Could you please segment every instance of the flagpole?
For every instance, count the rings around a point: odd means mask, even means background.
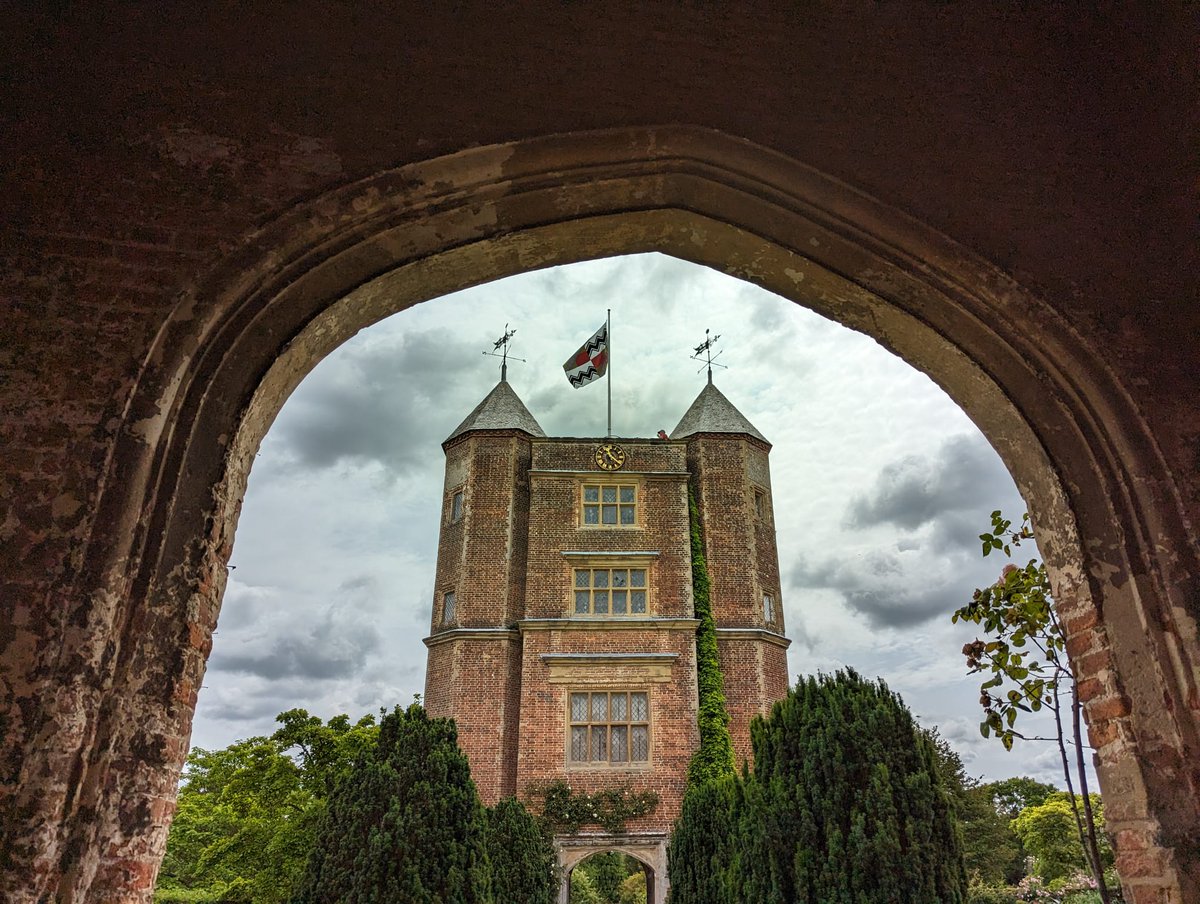
[[[607,393],[608,397],[607,402],[608,425],[607,436],[612,438],[612,395],[611,391],[612,383],[612,353],[611,316],[611,309],[607,309],[606,326],[608,361],[608,386]]]

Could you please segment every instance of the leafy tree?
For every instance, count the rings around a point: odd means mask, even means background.
[[[594,881],[588,871],[582,867],[586,864],[580,864],[571,873],[569,899],[570,904],[605,904],[595,887]]]
[[[641,901],[645,901],[645,888],[644,873],[640,864],[636,859],[617,851],[605,851],[591,856],[577,866],[572,874],[572,889],[571,900],[579,899],[591,902],[594,898],[595,904],[625,904],[624,898],[628,897],[627,884],[632,888],[640,880],[642,889]],[[576,883],[580,884],[576,893]],[[636,882],[630,883],[630,878]]]
[[[1040,805],[1052,794],[1058,790],[1051,784],[1040,782],[1026,776],[1019,776],[982,785],[987,792],[996,810],[1003,816],[1011,820],[1028,807]]]
[[[965,866],[972,883],[994,885],[1009,880],[1016,882],[1023,874],[1023,853],[1018,839],[1009,826],[1010,817],[1003,816],[993,804],[989,787],[968,775],[960,756],[935,728],[924,732],[933,746],[943,787],[950,796],[961,831]]]
[[[357,750],[373,742],[376,730],[373,717],[367,716],[352,725],[347,716],[337,716],[326,723],[302,710],[292,710],[276,718],[283,725],[272,737],[254,737],[215,751],[196,748],[189,755],[156,891],[157,900],[238,901],[271,904],[288,900],[302,872],[327,798],[327,775],[348,770]],[[323,751],[319,760],[306,752],[318,746]]]
[[[1109,904],[1110,897],[1103,875],[1099,836],[1091,807],[1082,734],[1082,709],[1076,682],[1067,662],[1065,637],[1053,608],[1048,576],[1044,565],[1033,558],[1024,568],[1009,563],[995,585],[975,591],[971,601],[953,614],[954,623],[961,619],[981,625],[990,639],[973,641],[962,648],[971,674],[984,672],[990,676],[981,684],[980,702],[986,716],[980,727],[985,738],[994,733],[1008,750],[1016,739],[1027,737],[1015,729],[1019,712],[1036,712],[1047,706],[1054,716],[1057,742],[1075,825],[1103,903]],[[980,535],[984,557],[997,550],[1011,558],[1012,548],[1034,538],[1027,513],[1016,530],[999,510],[992,512],[992,530]],[[1075,753],[1074,764],[1068,754],[1068,724]],[[1076,781],[1083,793],[1077,797],[1074,792]]]
[[[558,874],[557,859],[552,842],[533,815],[516,798],[505,798],[487,812],[488,841],[487,850],[492,873],[492,889],[497,902],[527,902],[531,904],[554,904],[558,890]]]
[[[278,715],[275,720],[282,725],[271,738],[298,760],[303,784],[317,797],[327,798],[331,795],[336,783],[352,769],[354,763],[377,742],[378,730],[374,716],[368,714],[352,724],[346,714],[334,716],[327,723],[303,709],[292,709]]]
[[[338,784],[326,811],[295,902],[299,904],[379,904],[400,901],[416,904],[489,904],[492,900],[483,809],[470,776],[467,759],[456,744],[456,727],[451,720],[431,718],[415,703],[402,712],[398,707],[381,720],[378,742]]]
[[[640,868],[635,872],[630,874],[619,886],[618,904],[647,904],[647,888],[645,872]]]
[[[710,598],[710,584],[701,532],[699,513],[694,493],[689,487],[689,506],[694,608],[695,615],[699,622],[696,638],[698,696],[698,723],[699,745],[689,764],[688,785],[692,787],[735,773],[735,763],[731,737],[728,728],[730,720],[724,692],[723,676],[719,662],[715,620],[712,613]]]
[[[1049,795],[1042,803],[1026,807],[1012,822],[1013,829],[1021,839],[1025,849],[1033,858],[1033,873],[1048,883],[1070,877],[1079,870],[1088,868],[1087,857],[1079,839],[1075,824],[1074,811],[1068,792],[1057,791]],[[1103,827],[1103,807],[1098,795],[1092,795],[1091,806],[1099,827]],[[1102,866],[1111,865],[1111,849],[1102,844],[1100,852]]]
[[[675,832],[699,834],[687,821],[700,816],[716,827],[717,842],[705,851],[697,841],[690,842],[696,856],[707,856],[711,863],[699,876],[727,897],[705,898],[678,854],[670,860],[673,901],[760,901],[769,904],[852,901],[861,904],[898,901],[947,904],[965,901],[966,879],[951,803],[941,784],[934,747],[918,728],[907,708],[882,682],[868,682],[851,670],[834,675],[804,678],[773,709],[769,719],[756,719],[751,727],[755,772],[734,780],[733,794],[710,793],[703,807],[680,819]],[[726,819],[735,823],[732,842],[722,841],[720,827]]]

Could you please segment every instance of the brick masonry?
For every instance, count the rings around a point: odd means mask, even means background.
[[[518,431],[472,430],[447,442],[444,514],[439,549],[426,696],[431,714],[455,717],[482,796],[489,803],[514,793],[528,800],[531,787],[560,777],[582,792],[627,784],[633,791],[652,790],[661,798],[657,810],[627,826],[633,833],[668,833],[680,809],[689,759],[697,744],[695,636],[687,491],[689,482],[702,500],[701,517],[713,583],[713,613],[723,633],[720,648],[738,755],[749,756],[749,721],[785,693],[787,683],[777,555],[769,509],[755,493],[770,495],[767,445],[747,436],[697,435],[682,441],[618,439],[627,456],[620,470],[602,471],[594,460],[597,448],[609,439],[536,439]],[[648,762],[599,767],[570,762],[567,749],[569,693],[583,690],[625,690],[649,694],[651,742]],[[573,611],[574,569],[586,564],[645,568],[648,606],[644,617],[580,617]],[[585,524],[581,488],[586,482],[633,486],[636,520],[630,527]],[[457,615],[451,624],[443,623],[443,594],[452,588],[457,596]],[[761,600],[764,589],[774,594],[775,619],[765,623]],[[463,518],[453,521],[453,497],[464,493]]]

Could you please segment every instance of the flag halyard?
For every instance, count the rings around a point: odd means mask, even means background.
[[[608,326],[606,322],[585,344],[564,363],[564,371],[568,380],[574,388],[579,388],[605,375],[608,365],[609,352],[608,345]]]

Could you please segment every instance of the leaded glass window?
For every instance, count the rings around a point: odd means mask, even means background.
[[[579,568],[574,571],[573,591],[574,595],[574,615],[615,616],[644,615],[647,611],[647,574],[645,568]]]
[[[569,758],[572,763],[613,764],[641,763],[649,761],[649,717],[648,694],[644,692],[602,691],[572,692],[569,696],[570,723],[568,738]]]
[[[584,484],[582,488],[582,505],[583,525],[588,526],[616,526],[629,527],[636,526],[636,486],[621,484]]]

